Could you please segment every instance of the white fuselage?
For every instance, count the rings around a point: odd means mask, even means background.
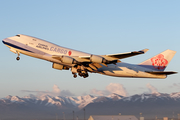
[[[3,40],[3,43],[8,47],[9,47],[11,51],[18,54],[21,53],[29,56],[34,57],[56,63],[69,66],[69,67],[73,67],[75,65],[71,64],[63,63],[63,62],[57,59],[55,59],[51,56],[57,55],[55,56],[70,56],[68,57],[75,56],[91,56],[91,54],[86,53],[63,47],[59,46],[41,39],[36,38],[34,37],[23,35],[21,35],[21,37],[16,36],[7,38]],[[153,71],[150,69],[146,68],[139,65],[135,65],[121,62],[119,63],[113,64],[109,64],[106,66],[102,65],[102,67],[98,69],[97,68],[97,73],[98,73],[111,76],[120,77],[128,77],[147,78],[166,78],[166,75],[159,75],[151,74],[144,71]]]

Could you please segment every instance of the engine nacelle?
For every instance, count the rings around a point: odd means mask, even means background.
[[[52,68],[60,70],[69,70],[69,68],[68,67],[57,63],[53,63]]]
[[[66,56],[62,56],[61,61],[64,63],[73,64],[77,64],[78,62],[73,58]]]
[[[90,60],[91,62],[100,63],[107,63],[108,61],[104,58],[100,56],[96,55],[91,55]]]

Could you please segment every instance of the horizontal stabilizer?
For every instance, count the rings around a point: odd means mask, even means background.
[[[146,70],[147,73],[161,75],[165,75],[176,74],[178,72],[170,71],[149,71],[151,72],[147,71]]]

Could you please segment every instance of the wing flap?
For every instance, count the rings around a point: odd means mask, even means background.
[[[103,67],[98,63],[93,63],[91,64],[98,68],[99,68]]]

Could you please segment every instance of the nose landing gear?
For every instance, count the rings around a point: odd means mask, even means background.
[[[19,61],[20,59],[20,57],[17,57],[16,60]]]
[[[20,60],[20,56],[19,58],[20,54],[21,53],[17,52],[18,55],[16,59],[18,61]]]

